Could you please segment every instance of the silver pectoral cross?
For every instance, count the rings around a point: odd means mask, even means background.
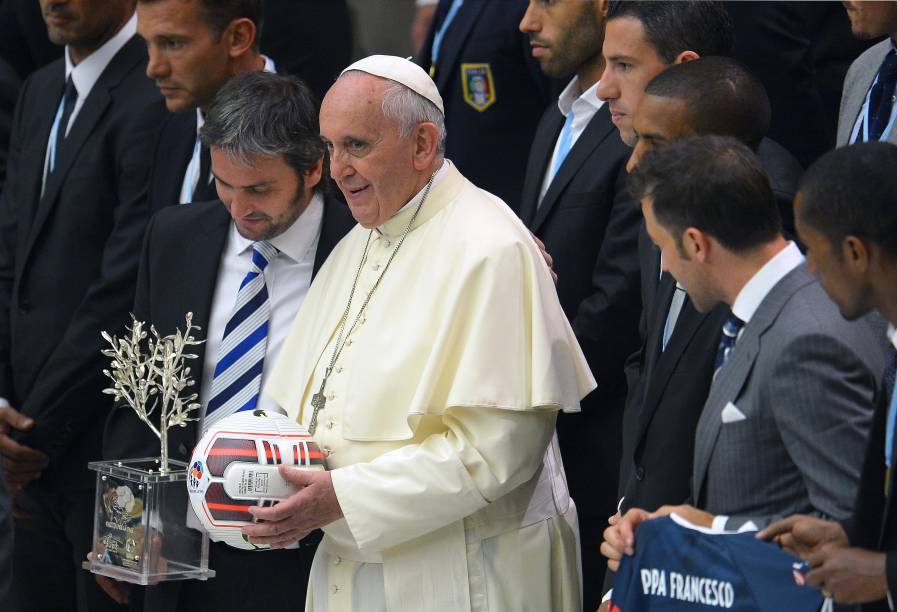
[[[325,375],[321,385],[319,391],[312,396],[311,403],[314,410],[309,425],[309,433],[314,435],[317,426],[318,416],[319,412],[324,409],[326,403],[326,399],[324,395],[325,388],[331,369],[328,367],[325,372]]]

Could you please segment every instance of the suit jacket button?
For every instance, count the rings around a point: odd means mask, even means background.
[[[645,471],[643,467],[642,466],[638,466],[635,471],[635,476],[638,481],[642,481],[643,480],[645,475]]]

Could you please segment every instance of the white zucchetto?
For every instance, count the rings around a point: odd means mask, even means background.
[[[433,103],[444,116],[444,107],[442,98],[434,82],[422,68],[409,59],[396,56],[382,55],[372,55],[355,62],[342,71],[341,75],[348,71],[361,71],[369,74],[401,83]]]

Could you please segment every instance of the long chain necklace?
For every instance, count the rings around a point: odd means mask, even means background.
[[[363,266],[366,260],[370,243],[374,230],[370,230],[361,260],[356,273],[345,310],[340,320],[337,337],[329,364],[326,369],[318,392],[312,396],[311,403],[314,410],[309,425],[309,432],[313,435],[316,431],[319,412],[324,409],[326,402],[324,393],[327,382],[333,370],[334,366],[349,338],[359,322],[374,293],[379,286],[385,274],[412,227],[431,189],[436,173],[435,171],[429,179],[422,197],[402,235],[396,243],[395,247],[382,271],[367,295],[344,337],[345,326]]]

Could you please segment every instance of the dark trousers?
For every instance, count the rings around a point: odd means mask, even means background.
[[[234,548],[222,543],[210,543],[209,568],[216,571],[216,576],[206,581],[191,580],[170,582],[143,589],[143,602],[135,589],[131,596],[132,609],[153,612],[187,611],[192,612],[212,611],[257,612],[261,610],[299,610],[304,608],[307,585],[313,557],[322,533],[313,531],[304,541],[299,549],[248,551]]]
[[[15,519],[15,532],[12,595],[12,611],[17,612],[124,612],[127,608],[116,604],[98,586],[93,575],[80,567],[91,547],[94,506],[94,492],[86,490],[63,491],[58,487],[44,487],[39,481],[25,490],[17,500],[18,507],[29,516]]]

